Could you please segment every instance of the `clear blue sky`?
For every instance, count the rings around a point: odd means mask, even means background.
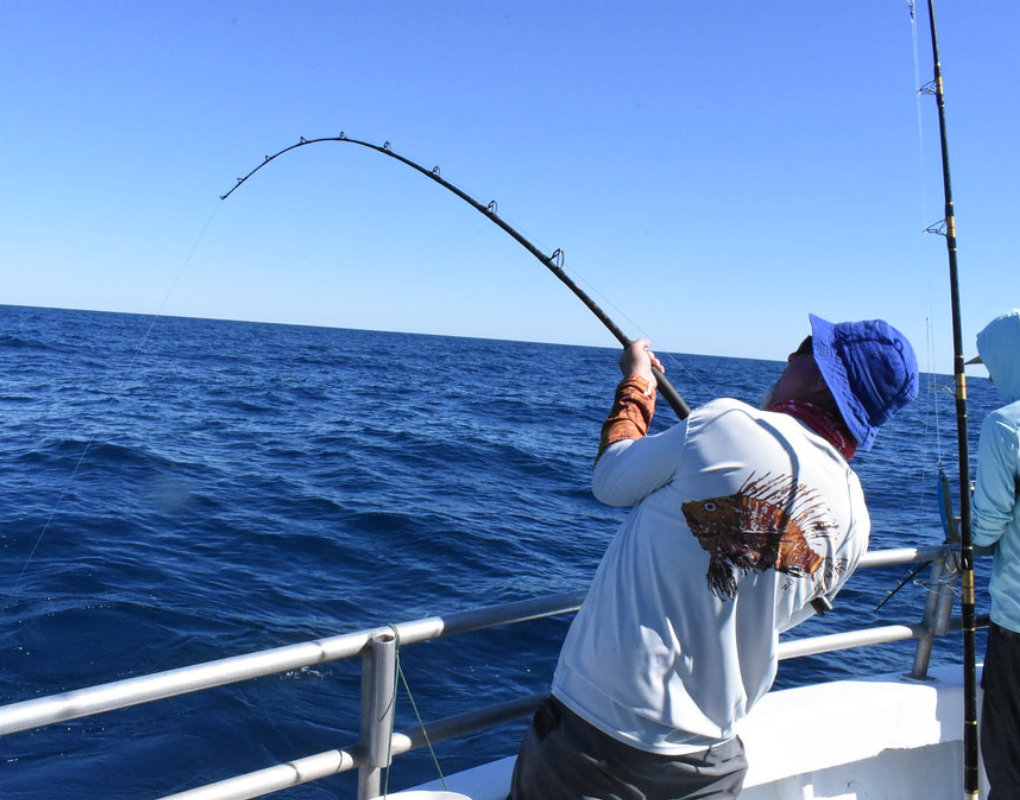
[[[0,303],[172,314],[612,346],[612,337],[541,264],[467,205],[406,167],[360,147],[328,144],[300,149],[271,164],[225,202],[217,198],[266,156],[305,138],[345,134],[381,144],[432,167],[483,202],[497,199],[500,214],[547,252],[563,248],[567,267],[631,336],[649,335],[660,350],[781,359],[805,335],[809,311],[831,319],[887,318],[911,336],[925,369],[950,372],[952,345],[945,239],[921,232],[943,217],[935,103],[915,90],[931,78],[926,8],[917,9],[918,75],[907,0],[768,0],[570,3],[529,0],[146,2],[1,0],[0,57],[4,190],[0,195]],[[1012,92],[1020,2],[940,0],[938,11],[957,214],[966,343],[990,317],[1020,304],[1019,112]]]

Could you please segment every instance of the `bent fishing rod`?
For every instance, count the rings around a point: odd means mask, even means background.
[[[219,199],[225,200],[258,171],[277,158],[290,151],[305,146],[325,142],[349,143],[364,147],[392,158],[410,167],[441,185],[478,211],[506,232],[552,272],[563,283],[569,288],[618,340],[625,348],[633,342],[607,315],[563,270],[563,250],[557,249],[551,256],[544,253],[498,215],[496,200],[484,205],[442,177],[438,166],[429,169],[393,151],[388,141],[381,146],[348,137],[342,131],[339,136],[308,139],[301,137],[299,142],[283,149],[272,155],[266,155],[263,161],[246,175],[237,179],[237,184]],[[652,368],[659,393],[665,398],[680,420],[690,415],[690,407],[658,369]]]
[[[960,485],[960,526],[962,589],[961,612],[962,620],[964,675],[964,798],[977,798],[979,791],[976,655],[975,650],[976,628],[973,543],[971,525],[970,476],[967,434],[966,382],[960,306],[955,213],[950,174],[944,92],[935,18],[934,0],[927,0],[934,74],[932,82],[920,90],[924,93],[933,94],[937,100],[945,209],[945,219],[926,231],[945,235],[948,254],[954,350],[955,397]]]

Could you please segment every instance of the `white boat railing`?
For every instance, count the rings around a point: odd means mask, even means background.
[[[394,757],[427,744],[424,731],[393,732],[398,649],[416,643],[576,612],[584,593],[572,593],[415,620],[219,660],[16,703],[0,707],[0,736],[105,712],[358,656],[362,658],[360,741],[347,748],[324,752],[173,795],[162,800],[241,800],[254,798],[354,769],[359,771],[358,798],[364,800],[380,796],[382,774]],[[909,678],[925,680],[934,639],[960,628],[959,618],[951,618],[958,552],[947,546],[885,550],[866,554],[858,568],[930,563],[929,595],[921,622],[870,628],[780,642],[780,660],[915,638],[918,644]],[[426,724],[429,741],[434,743],[492,727],[529,715],[542,697],[535,695]]]

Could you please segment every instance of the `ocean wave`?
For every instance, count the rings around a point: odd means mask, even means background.
[[[49,342],[8,334],[4,334],[0,333],[0,348],[7,349],[14,351],[25,351],[62,353],[70,352],[70,348],[60,346]]]

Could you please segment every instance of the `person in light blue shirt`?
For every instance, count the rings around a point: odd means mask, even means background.
[[[1020,416],[1020,309],[1014,309],[991,321],[977,336],[978,358],[969,363],[984,363],[1005,405],[990,413],[982,423],[979,446],[977,478],[973,503],[973,544],[978,547],[992,547],[994,555],[990,585],[991,619],[982,682],[984,690],[981,731],[982,754],[991,789],[989,800],[1020,799],[1020,628]]]

